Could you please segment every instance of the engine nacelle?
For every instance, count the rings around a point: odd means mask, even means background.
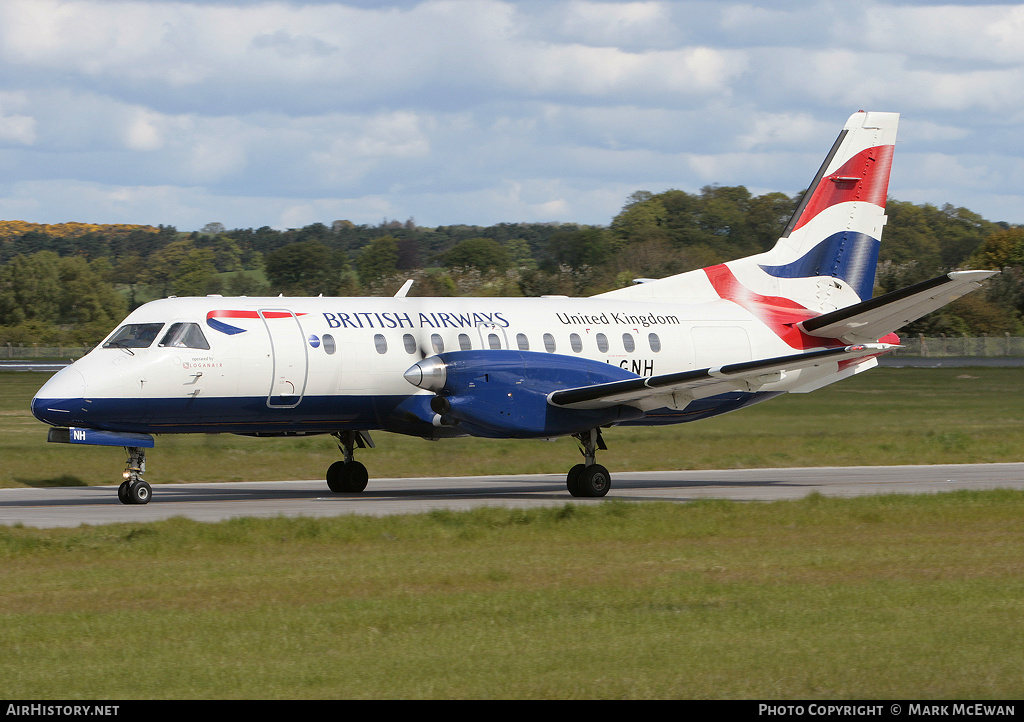
[[[610,364],[562,355],[510,350],[451,351],[425,359],[409,369],[404,376],[414,385],[434,391],[437,395],[430,402],[430,408],[439,415],[442,423],[455,426],[464,433],[493,438],[541,438],[565,435],[640,417],[643,412],[633,407],[622,405],[601,409],[572,409],[555,407],[547,403],[547,395],[555,390],[637,378],[635,374]]]

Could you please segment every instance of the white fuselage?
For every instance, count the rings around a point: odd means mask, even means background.
[[[122,345],[116,333],[84,357],[54,376],[37,394],[32,411],[52,425],[144,432],[318,433],[346,429],[383,429],[428,436],[452,435],[452,430],[439,430],[421,406],[397,409],[410,397],[432,395],[407,383],[402,373],[422,358],[447,351],[503,349],[549,353],[615,365],[631,375],[649,376],[784,355],[832,345],[829,341],[780,332],[778,321],[763,321],[736,303],[722,299],[686,304],[595,298],[226,298],[170,298],[145,304],[127,317],[120,329],[144,327],[152,331],[150,344]],[[639,404],[651,423],[673,423],[721,413],[779,392],[814,388],[849,374],[834,364],[794,372],[755,389],[718,386],[685,398],[655,397]],[[168,337],[175,323],[202,333],[171,344]],[[706,399],[723,397],[720,405]]]

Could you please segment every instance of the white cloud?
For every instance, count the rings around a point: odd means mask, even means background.
[[[338,47],[326,41],[309,34],[294,36],[284,30],[280,29],[273,33],[269,33],[255,36],[249,46],[255,49],[269,48],[278,52],[282,58],[291,59],[302,57],[327,57],[339,51]]]
[[[315,123],[322,128],[326,147],[316,147],[308,155],[323,183],[330,186],[351,184],[359,181],[382,160],[420,158],[430,154],[430,141],[422,126],[433,126],[433,120],[405,111],[366,118],[335,116]]]
[[[893,184],[897,184],[900,190],[898,197],[902,200],[941,206],[947,203],[972,210],[993,221],[1022,222],[1020,209],[1024,206],[1024,159],[1018,156],[1013,157],[969,154],[951,155],[935,152],[905,153],[901,156],[901,166],[893,169]]]
[[[597,46],[575,42],[548,42],[517,32],[515,5],[498,2],[425,2],[405,11],[368,11],[337,5],[297,6],[270,4],[236,6],[54,0],[11,0],[0,8],[0,59],[32,71],[58,71],[80,76],[82,81],[115,88],[126,95],[158,95],[161,88],[180,104],[189,102],[179,91],[191,87],[198,102],[214,101],[216,94],[244,94],[249,102],[274,104],[273,96],[283,93],[289,100],[305,93],[304,105],[371,101],[406,93],[432,92],[443,99],[455,91],[477,95],[570,93],[578,95],[684,93],[717,91],[744,68],[741,54],[701,46],[634,52],[610,44]],[[665,14],[660,5],[649,3],[606,4],[578,3],[571,5],[567,23],[596,28],[609,44],[623,27],[642,32]]]
[[[608,223],[632,190],[698,189],[709,182],[794,193],[806,184],[848,114],[860,108],[904,112],[891,193],[931,191],[951,202],[970,197],[985,216],[987,192],[1001,213],[1021,176],[1024,112],[1024,7],[962,3],[722,2],[428,0],[377,4],[162,0],[0,0],[0,148],[8,195],[0,196],[0,213],[34,213],[32,220],[72,219],[71,212],[197,228],[212,220],[256,227],[349,218],[360,223],[413,216],[425,224],[544,220]],[[1024,221],[1024,204],[1008,219]]]
[[[164,146],[164,136],[159,127],[160,116],[155,113],[139,108],[128,121],[124,136],[126,148],[145,151],[158,149]]]
[[[1024,7],[1017,5],[949,5],[897,6],[874,5],[871,9],[871,22],[865,26],[861,37],[867,48],[928,58],[949,58],[961,61],[982,61],[999,64],[1024,62],[1024,48],[1020,41],[1024,31]]]
[[[18,143],[24,145],[31,145],[35,139],[35,131],[36,123],[33,118],[26,116],[15,115],[13,116],[0,116],[0,143],[4,141]]]
[[[570,0],[566,2],[539,3],[532,6],[528,12],[518,12],[515,17],[521,34],[532,38],[560,44],[577,44],[599,47],[616,47],[628,49],[650,49],[674,45],[677,28],[672,19],[672,2],[592,2],[584,0]]]
[[[242,135],[230,132],[234,123],[227,123],[228,127],[221,132],[216,132],[199,135],[193,139],[184,168],[187,169],[188,178],[195,182],[208,183],[220,180],[243,171],[247,164],[247,139]]]
[[[27,146],[31,145],[35,142],[37,122],[35,118],[29,115],[24,115],[16,112],[24,107],[24,94],[12,94],[0,93],[0,144],[11,143]]]
[[[807,113],[763,113],[751,118],[749,130],[739,135],[736,140],[738,147],[744,150],[765,147],[807,147],[809,141],[823,130],[822,123]]]

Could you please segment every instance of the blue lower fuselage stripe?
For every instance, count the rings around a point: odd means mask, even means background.
[[[432,424],[434,414],[429,407],[430,396],[386,396],[354,395],[350,396],[305,396],[295,406],[268,406],[266,397],[219,398],[191,398],[33,399],[32,409],[37,418],[56,426],[70,426],[110,431],[154,434],[169,433],[237,433],[244,434],[327,433],[350,429],[381,430],[427,437],[460,435],[458,429],[446,429]],[[631,425],[657,425],[681,423],[718,415],[773,397],[778,394],[734,392],[695,401],[682,410],[665,408],[648,411],[646,417],[623,423]],[[544,427],[538,426],[536,435],[543,435]]]

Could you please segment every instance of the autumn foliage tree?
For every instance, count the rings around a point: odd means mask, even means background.
[[[129,310],[146,301],[170,295],[357,295],[392,294],[407,279],[415,280],[411,295],[590,295],[626,285],[636,278],[658,278],[764,251],[776,243],[799,199],[778,192],[755,195],[743,186],[710,186],[695,192],[671,189],[656,193],[644,190],[633,192],[606,227],[568,223],[500,223],[492,226],[456,225],[421,228],[412,221],[385,220],[377,225],[361,225],[341,220],[284,230],[268,227],[227,229],[222,223],[207,224],[201,231],[185,233],[168,226],[0,221],[0,342],[78,337],[98,340]],[[875,293],[890,291],[958,268],[978,267],[1002,270],[984,289],[908,326],[903,332],[934,334],[1024,333],[1024,228],[985,220],[966,208],[908,203],[889,198]]]

